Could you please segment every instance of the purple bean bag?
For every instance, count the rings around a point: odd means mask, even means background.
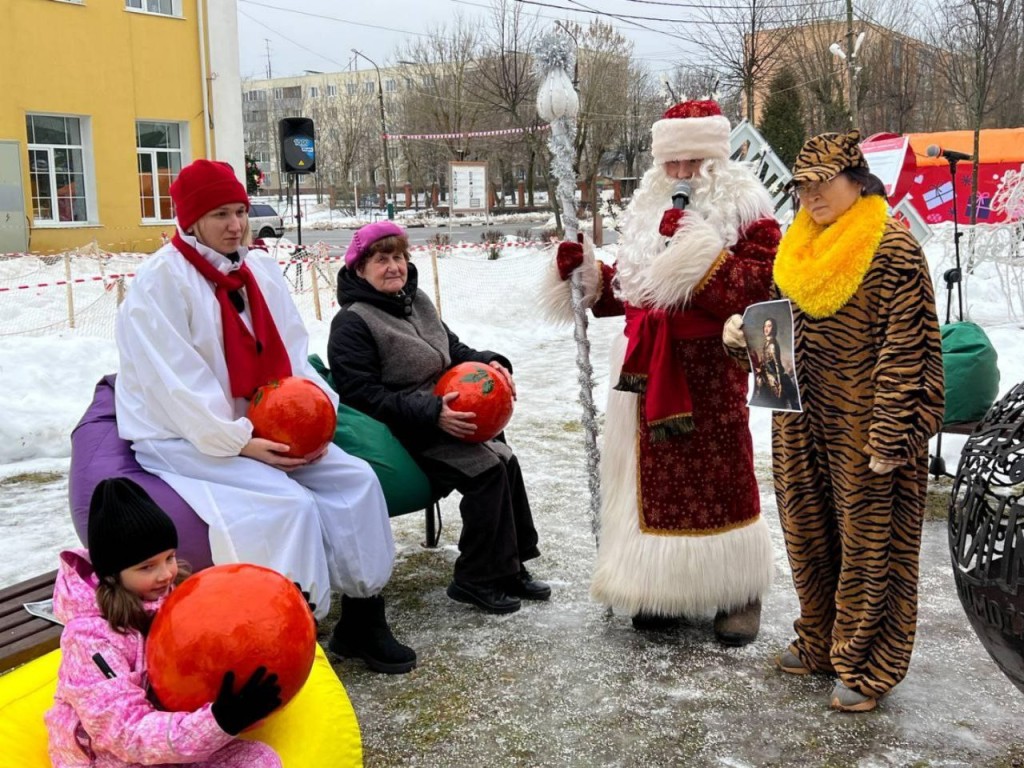
[[[188,504],[162,479],[149,473],[139,465],[129,442],[119,437],[116,426],[114,386],[116,377],[112,374],[104,377],[97,384],[92,402],[71,435],[72,449],[69,482],[69,498],[73,523],[80,540],[86,544],[90,502],[93,491],[102,479],[113,477],[127,477],[141,485],[176,524],[179,540],[178,555],[197,571],[212,565],[207,526]]]

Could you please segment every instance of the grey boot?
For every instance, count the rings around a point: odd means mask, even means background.
[[[388,674],[399,674],[411,671],[416,665],[416,652],[395,639],[386,621],[383,597],[355,598],[342,595],[342,615],[334,629],[327,648],[333,653],[342,657],[361,658],[371,670]]]
[[[716,616],[714,622],[714,630],[717,640],[724,645],[734,647],[746,645],[756,639],[759,629],[761,609],[761,603],[759,599],[755,599],[743,607],[726,612],[721,610]]]

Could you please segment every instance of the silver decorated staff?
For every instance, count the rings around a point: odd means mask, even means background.
[[[574,63],[572,44],[566,35],[552,30],[541,37],[537,47],[535,67],[540,83],[536,100],[539,117],[550,124],[551,130],[548,144],[551,152],[551,171],[557,183],[557,197],[561,208],[565,240],[575,241],[579,228],[575,203],[576,175],[573,168],[574,147],[579,100],[570,74]],[[593,370],[590,360],[590,345],[587,335],[587,318],[583,300],[582,279],[578,269],[571,277],[571,299],[574,318],[574,335],[577,351],[576,358],[584,434],[592,529],[595,539],[599,542],[600,512],[599,454],[597,446],[597,431],[596,412],[593,399]]]

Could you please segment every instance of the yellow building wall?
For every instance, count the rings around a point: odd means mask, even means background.
[[[183,163],[206,155],[196,0],[183,0],[182,18],[125,11],[123,0],[86,0],[81,4],[51,0],[4,0],[0,5],[0,29],[6,30],[0,51],[0,138],[21,142],[26,215],[31,219],[32,206],[28,164],[26,113],[51,113],[91,118],[91,176],[94,193],[91,221],[86,225],[47,227],[30,223],[29,251],[36,253],[63,252],[96,241],[104,250],[149,252],[160,246],[162,232],[173,234],[172,223],[142,225],[136,145],[136,119],[183,123]]]

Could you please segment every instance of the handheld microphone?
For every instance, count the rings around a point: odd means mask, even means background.
[[[692,192],[692,186],[690,182],[686,180],[680,180],[675,184],[671,198],[673,208],[680,210],[685,210],[690,201],[690,196]]]
[[[938,145],[929,145],[925,153],[929,157],[942,157],[949,161],[962,161],[973,162],[973,156],[959,151],[944,149]]]

